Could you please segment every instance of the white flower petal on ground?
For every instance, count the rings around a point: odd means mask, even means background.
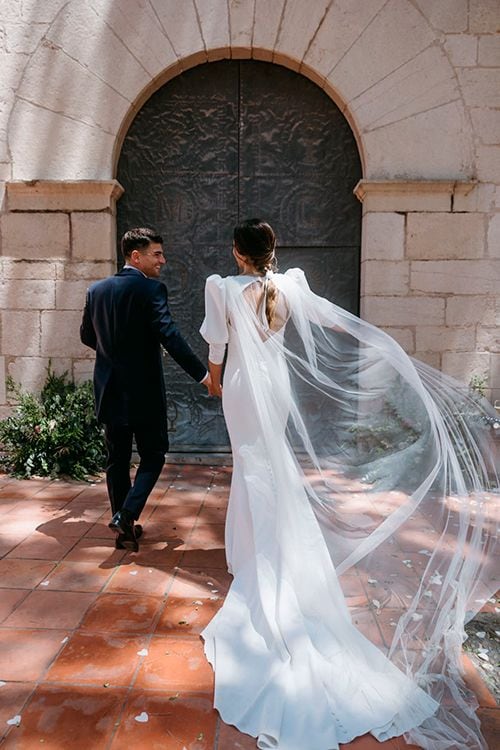
[[[137,655],[142,656],[147,656],[148,654],[148,650],[144,648],[137,652]]]
[[[442,584],[442,575],[438,572],[437,572],[433,574],[434,575],[430,578],[429,583],[432,585],[437,585],[441,586]]]
[[[21,715],[17,715],[6,721],[7,725],[12,726],[19,726],[21,722]]]
[[[147,713],[143,711],[138,715],[133,718],[139,723],[147,723],[149,719],[149,717]]]

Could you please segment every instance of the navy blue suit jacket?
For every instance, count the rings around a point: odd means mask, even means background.
[[[164,284],[155,279],[147,278],[138,270],[125,268],[113,276],[95,283],[88,290],[80,332],[82,342],[96,351],[94,374],[94,385],[97,419],[104,424],[146,424],[166,420],[166,402],[161,353],[161,345],[190,376],[201,382],[207,369],[192,351],[173,321],[168,306],[167,290]]]

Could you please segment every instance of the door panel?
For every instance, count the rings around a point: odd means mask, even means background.
[[[312,289],[354,312],[358,311],[361,208],[351,192],[361,175],[359,156],[351,129],[337,106],[311,81],[278,65],[251,61],[223,61],[199,66],[173,79],[152,96],[137,115],[124,141],[117,177],[126,190],[118,205],[118,236],[132,226],[153,226],[164,235],[167,262],[162,279],[167,283],[171,311],[183,334],[204,361],[208,351],[198,332],[204,313],[203,289],[206,277],[214,272],[226,275],[237,271],[231,254],[232,228],[237,221],[258,215],[272,223],[278,237],[278,257],[281,270],[297,265],[304,269]],[[227,449],[228,442],[219,401],[209,397],[165,355],[165,378],[172,449],[205,451]]]

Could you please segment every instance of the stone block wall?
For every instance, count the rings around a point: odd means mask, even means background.
[[[500,400],[500,293],[499,216],[495,187],[473,182],[377,182],[361,181],[356,191],[363,204],[362,286],[362,316],[390,333],[407,352],[466,383],[476,374],[486,378],[492,400]]]
[[[79,329],[86,290],[90,283],[113,272],[116,264],[115,211],[116,198],[123,192],[116,181],[78,183],[36,182],[10,182],[6,189],[5,209],[0,216],[0,237],[2,252],[0,259],[0,319],[1,341],[0,382],[0,410],[6,412],[6,376],[10,375],[25,388],[38,391],[43,384],[49,362],[57,373],[67,372],[77,380],[86,379],[92,374],[93,353],[79,342]]]

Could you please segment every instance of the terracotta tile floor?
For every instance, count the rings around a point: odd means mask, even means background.
[[[224,522],[231,471],[223,467],[169,465],[165,468],[141,519],[146,529],[138,555],[115,550],[113,537],[107,526],[109,512],[104,482],[88,484],[45,480],[18,481],[0,475],[0,744],[3,750],[24,750],[43,747],[49,750],[123,750],[130,748],[169,750],[256,750],[255,740],[224,724],[212,708],[213,674],[204,656],[199,634],[222,604],[232,578],[227,573],[224,552]],[[391,600],[383,586],[368,584],[368,573],[347,574],[343,582],[355,622],[363,632],[372,634],[379,645],[387,643],[391,633]],[[479,715],[491,749],[500,745],[500,711],[468,660],[465,666],[480,703]],[[345,750],[402,750],[410,747],[397,739],[380,744],[367,735],[341,747]],[[421,565],[417,553],[427,536],[416,527],[422,538],[403,539],[400,546],[406,559]],[[385,600],[385,609],[375,614],[360,608],[369,596]],[[401,598],[405,595],[405,576],[390,588]]]

